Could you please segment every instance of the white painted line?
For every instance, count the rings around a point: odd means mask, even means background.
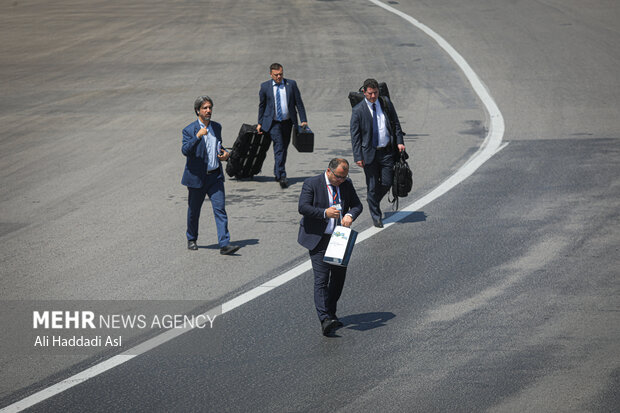
[[[117,355],[83,371],[69,378],[49,387],[19,401],[0,410],[0,412],[19,412],[68,389],[127,361],[134,356],[129,356]]]
[[[299,276],[312,268],[311,265],[310,260],[305,262],[284,273],[241,295],[223,304],[222,305],[222,314],[223,314],[252,300],[261,295],[274,289]]]
[[[450,56],[463,72],[482,102],[486,109],[489,117],[489,131],[483,143],[476,153],[454,174],[427,195],[403,210],[412,212],[418,209],[444,194],[469,176],[500,149],[505,128],[502,114],[485,86],[464,58],[442,37],[427,26],[410,16],[396,9],[377,0],[367,0],[372,3],[404,19],[431,37]],[[384,222],[395,222],[396,216],[392,216]]]
[[[429,193],[386,219],[383,229],[372,227],[361,232],[355,243],[360,243],[406,217],[441,196],[471,175],[477,169],[497,152],[504,148],[507,144],[501,145],[504,132],[504,123],[503,116],[482,82],[461,55],[437,33],[410,16],[377,0],[367,0],[380,7],[403,18],[435,40],[450,56],[464,73],[472,87],[483,103],[490,119],[489,131],[481,147],[464,165],[445,181]],[[0,410],[0,412],[19,412],[123,363],[138,355],[146,352],[192,329],[193,328],[169,330],[147,341],[58,383],[36,393]],[[312,268],[309,260],[249,291],[222,304],[221,313],[226,313],[272,290],[299,276]],[[202,315],[212,314],[218,308],[207,311]]]

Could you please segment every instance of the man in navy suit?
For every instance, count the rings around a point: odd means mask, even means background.
[[[278,63],[273,63],[270,67],[271,79],[261,84],[259,92],[259,103],[257,132],[268,132],[273,142],[274,156],[274,176],[282,188],[288,188],[285,166],[292,128],[297,126],[297,111],[303,128],[308,125],[304,105],[297,84],[294,80],[283,78],[283,66]]]
[[[305,180],[302,189],[299,200],[298,211],[303,216],[300,222],[298,238],[298,243],[309,250],[314,274],[314,300],[322,331],[326,336],[342,324],[336,315],[337,303],[342,291],[346,274],[346,268],[326,263],[323,259],[332,233],[336,225],[342,225],[348,228],[360,214],[363,208],[351,181],[348,177],[349,165],[347,160],[340,158],[335,158],[330,161],[327,170],[323,173]]]
[[[211,121],[213,102],[209,96],[201,96],[194,102],[194,109],[198,119],[183,129],[182,152],[186,157],[186,164],[182,179],[182,184],[188,187],[187,239],[189,250],[197,250],[198,227],[201,208],[207,194],[211,201],[216,223],[220,253],[224,255],[232,254],[238,250],[239,246],[230,244],[230,236],[227,225],[228,220],[225,208],[224,176],[221,163],[229,158],[230,154],[222,148],[221,127],[219,123]]]
[[[350,131],[354,160],[358,166],[363,167],[366,179],[367,189],[367,200],[371,216],[375,227],[383,228],[380,202],[389,191],[392,184],[394,162],[399,153],[405,150],[403,135],[397,114],[391,101],[386,97],[379,98],[379,85],[375,79],[367,79],[363,85],[365,99],[353,107],[350,125]]]

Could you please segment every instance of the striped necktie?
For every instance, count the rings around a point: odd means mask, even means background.
[[[332,205],[330,206],[334,206],[338,204],[339,204],[339,196],[337,187],[334,185],[330,184],[330,185],[332,192]],[[340,223],[340,217],[336,219],[335,220],[335,225],[339,225]]]
[[[281,84],[282,83],[274,85],[276,86],[276,111],[277,119],[278,121],[282,121],[282,116],[283,118],[281,104],[280,92],[280,88]]]

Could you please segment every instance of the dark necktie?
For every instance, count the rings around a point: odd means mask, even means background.
[[[277,120],[280,121],[282,120],[282,114],[281,103],[280,92],[279,92],[281,84],[276,84],[276,104]]]
[[[334,185],[330,184],[330,186],[332,190],[332,205],[334,205],[338,204],[338,193],[337,189]]]
[[[330,185],[332,192],[332,206],[334,206],[338,204],[338,193],[337,189],[334,185],[330,184]],[[335,225],[339,225],[340,220],[340,216],[338,219],[336,219]]]
[[[376,103],[372,103],[373,115],[373,124],[372,143],[374,148],[376,149],[378,145],[379,141],[379,131],[377,113],[376,107]]]

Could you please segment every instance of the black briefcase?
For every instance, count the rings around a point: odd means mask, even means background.
[[[299,125],[293,130],[293,144],[296,149],[300,152],[313,152],[314,142],[314,134],[307,126],[303,127]]]

